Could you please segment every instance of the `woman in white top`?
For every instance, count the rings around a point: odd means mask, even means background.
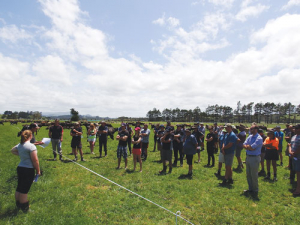
[[[90,145],[91,154],[95,154],[94,151],[94,146],[95,144],[97,131],[94,124],[92,123],[91,122],[88,132],[88,141]]]
[[[21,135],[21,143],[12,148],[11,152],[15,155],[18,155],[20,158],[20,162],[17,168],[18,180],[18,185],[15,194],[16,205],[18,209],[22,209],[23,212],[27,212],[29,208],[29,203],[27,195],[34,179],[35,173],[40,176],[40,170],[39,163],[36,146],[29,141],[32,139],[32,132],[29,130],[24,130]]]

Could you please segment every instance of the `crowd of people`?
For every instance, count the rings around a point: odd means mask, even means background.
[[[205,127],[203,123],[198,123],[190,128],[177,123],[176,128],[169,122],[166,124],[156,124],[153,129],[154,135],[154,147],[153,152],[160,151],[160,161],[163,167],[159,174],[171,173],[173,167],[177,167],[179,161],[181,168],[185,158],[188,165],[188,172],[186,176],[191,177],[193,173],[193,158],[196,154],[196,163],[200,163],[201,159],[201,151],[207,150],[207,163],[206,167],[215,167],[215,154],[219,152],[218,161],[218,169],[215,175],[220,177],[221,173],[222,165],[225,164],[225,176],[220,186],[232,185],[234,183],[232,175],[232,166],[235,155],[238,165],[237,170],[244,169],[241,153],[244,148],[246,151],[246,173],[249,188],[243,192],[257,195],[258,191],[258,176],[264,176],[267,180],[271,179],[271,164],[273,171],[273,180],[277,182],[277,162],[280,158],[280,165],[283,166],[283,139],[288,143],[284,154],[289,157],[290,181],[294,182],[297,173],[297,187],[293,194],[295,196],[300,196],[300,124],[294,127],[288,124],[282,133],[280,126],[268,131],[266,137],[264,133],[254,122],[250,128],[248,138],[244,124],[239,124],[238,129],[233,125],[228,123],[223,126],[218,126],[217,122],[212,126],[208,126],[208,131],[205,136]],[[25,212],[29,209],[29,203],[27,198],[27,194],[34,178],[34,169],[39,176],[40,174],[39,161],[38,161],[36,145],[44,144],[36,140],[34,134],[39,127],[34,123],[29,126],[29,130],[23,131],[21,135],[21,143],[12,148],[12,153],[20,156],[20,162],[17,169],[18,177],[18,184],[15,196],[17,207]],[[118,142],[117,151],[117,169],[121,168],[121,160],[123,157],[125,164],[127,170],[128,156],[133,155],[134,172],[138,162],[140,167],[139,171],[142,172],[142,167],[143,161],[147,160],[150,134],[151,132],[146,123],[142,127],[138,121],[133,129],[128,124],[122,123],[118,130],[116,138]],[[94,150],[96,139],[99,138],[99,153],[101,158],[103,147],[105,155],[103,157],[107,156],[107,144],[108,128],[103,120],[100,126],[96,124],[91,124],[87,132],[91,154],[95,154]],[[51,139],[54,161],[59,154],[59,159],[62,160],[62,153],[61,144],[63,140],[64,129],[59,124],[59,120],[56,119],[54,125],[49,128],[49,136]],[[82,161],[84,161],[81,141],[83,133],[82,128],[77,121],[69,133],[72,137],[71,146],[74,157],[74,161],[77,161],[77,152],[79,152]],[[267,173],[265,170],[265,160],[266,162]]]

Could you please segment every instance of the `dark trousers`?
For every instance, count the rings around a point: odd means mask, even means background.
[[[295,179],[295,175],[296,173],[293,167],[293,158],[291,157],[289,157],[290,172],[290,179],[293,180]]]
[[[104,147],[105,155],[107,155],[107,139],[100,139],[99,137],[99,151],[101,156],[102,154],[102,144]]]
[[[156,149],[157,138],[155,134],[154,137],[154,147],[153,151],[157,150]]]
[[[131,155],[131,137],[130,135],[127,139],[128,148]]]
[[[181,142],[179,143],[177,143],[173,145],[174,153],[174,164],[177,164],[178,158],[178,154],[179,152],[180,160],[180,164],[183,164],[183,143]]]
[[[210,165],[210,161],[212,158],[212,165],[216,164],[215,163],[214,151],[214,147],[212,146],[207,146],[208,161],[208,165]]]

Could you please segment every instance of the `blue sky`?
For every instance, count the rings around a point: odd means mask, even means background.
[[[198,105],[202,111],[211,104],[228,105],[235,108],[238,100],[246,104],[250,102],[290,102],[299,104],[300,49],[296,46],[300,45],[300,0],[273,1],[269,0],[202,0],[184,1],[180,0],[156,1],[126,1],[30,0],[2,0],[0,4],[0,75],[3,82],[0,91],[0,112],[5,110],[20,111],[68,112],[70,108],[75,108],[79,113],[113,117],[120,116],[145,116],[147,112],[155,107],[159,109],[170,108],[193,109]]]

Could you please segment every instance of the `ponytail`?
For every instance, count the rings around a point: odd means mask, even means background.
[[[32,131],[30,130],[26,130],[22,132],[21,137],[21,144],[23,144],[30,139],[31,135],[32,135]]]

